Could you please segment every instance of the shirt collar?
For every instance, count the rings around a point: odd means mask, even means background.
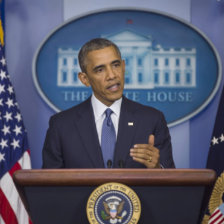
[[[92,94],[91,101],[94,113],[95,118],[96,122],[101,116],[103,116],[104,113],[107,108],[109,108],[113,111],[115,115],[119,117],[120,113],[121,105],[122,101],[122,97],[114,102],[110,107],[107,106],[97,99],[94,94]]]

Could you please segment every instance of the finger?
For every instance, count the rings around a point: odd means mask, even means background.
[[[152,160],[153,157],[154,156],[147,153],[135,153],[131,152],[130,155],[131,157],[140,158],[146,160]]]
[[[139,154],[143,154],[151,156],[153,155],[153,151],[148,149],[147,147],[147,149],[137,148],[132,149],[134,148],[130,149],[130,153]]]
[[[155,166],[155,165],[152,161],[150,162],[144,159],[133,157],[133,161],[134,159],[135,161],[145,165],[147,168],[154,168]]]
[[[133,148],[136,149],[149,149],[151,147],[152,149],[151,145],[147,144],[135,144]]]
[[[149,145],[154,146],[154,135],[149,135],[149,137],[148,141]]]

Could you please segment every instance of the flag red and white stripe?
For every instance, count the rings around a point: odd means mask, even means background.
[[[215,209],[215,210],[210,217],[209,220],[208,224],[224,224],[224,204],[222,204],[222,205]]]
[[[11,169],[11,170],[4,175],[0,180],[0,187],[1,185],[0,192],[0,209],[1,213],[0,222],[2,224],[31,224],[31,221],[30,221],[26,211],[22,202],[20,198],[13,182],[12,177],[13,173],[17,170],[24,169],[30,169],[31,166],[30,161],[30,156],[27,150],[23,155],[21,159],[17,162],[15,164]]]

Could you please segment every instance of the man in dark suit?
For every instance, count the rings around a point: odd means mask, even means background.
[[[110,41],[102,38],[97,38],[86,43],[79,52],[79,61],[82,72],[79,73],[79,80],[86,86],[92,88],[93,93],[91,97],[82,103],[67,110],[59,113],[51,117],[43,149],[43,168],[101,168],[105,167],[122,168],[173,168],[175,167],[172,155],[172,149],[169,131],[166,122],[162,113],[154,108],[142,105],[127,99],[123,95],[125,67],[125,62],[121,59],[121,55],[117,46]],[[115,140],[115,146],[111,143],[105,144],[112,149],[112,154],[108,155],[104,148],[105,134],[104,124],[106,117],[105,110],[109,108],[112,114],[109,115],[110,123],[112,122],[113,136]]]

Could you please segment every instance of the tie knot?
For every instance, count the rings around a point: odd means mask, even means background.
[[[109,118],[110,116],[113,112],[110,108],[107,108],[105,111],[106,118]]]
[[[109,108],[105,110],[105,114],[107,116],[105,118],[107,122],[106,121],[107,125],[107,126],[111,126],[112,122],[111,118],[111,114],[114,112]]]

